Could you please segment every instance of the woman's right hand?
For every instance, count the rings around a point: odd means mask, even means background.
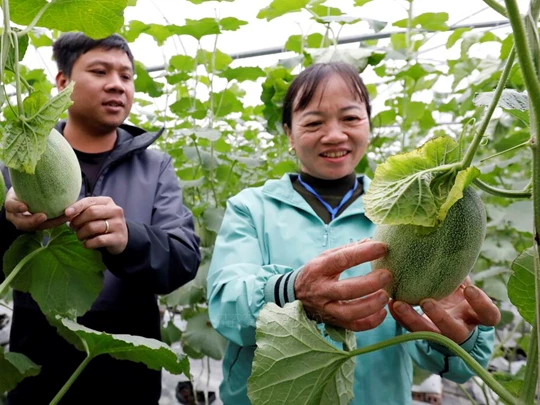
[[[56,227],[68,221],[68,218],[64,215],[60,216],[60,217],[48,220],[46,215],[43,213],[38,213],[32,214],[28,212],[28,208],[25,203],[17,199],[13,188],[10,188],[7,194],[4,206],[7,220],[13,223],[18,230],[26,232],[34,232],[40,230],[52,228]]]
[[[388,270],[380,269],[362,276],[348,278],[343,280],[339,280],[340,274],[345,270],[362,263],[372,261],[386,254],[386,245],[380,242],[368,241],[362,241],[326,251],[313,259],[304,266],[296,278],[294,287],[296,299],[300,300],[308,316],[316,321],[330,324],[354,331],[359,331],[373,329],[382,323],[387,313],[384,308],[389,300],[388,293],[383,289],[391,283],[391,274]]]

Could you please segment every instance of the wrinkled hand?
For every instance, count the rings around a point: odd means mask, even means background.
[[[449,297],[438,301],[431,299],[425,299],[420,304],[425,316],[420,315],[408,304],[398,301],[390,301],[389,308],[392,316],[409,331],[428,331],[442,334],[459,344],[463,343],[478,325],[493,326],[498,324],[501,316],[498,308],[482,290],[472,285],[469,276]]]
[[[66,209],[65,214],[70,222],[70,226],[76,233],[79,240],[83,241],[83,245],[88,249],[106,248],[112,254],[118,254],[124,251],[127,245],[128,239],[128,232],[123,210],[120,206],[116,205],[110,197],[89,197],[81,199]]]
[[[341,273],[348,268],[373,260],[382,256],[386,253],[386,245],[380,242],[364,241],[326,251],[306,264],[296,278],[294,287],[296,299],[300,299],[306,312],[312,319],[356,331],[372,329],[381,324],[386,316],[385,306],[389,299],[387,292],[382,289],[391,283],[391,275],[389,271],[381,269],[363,276],[349,278],[342,280],[338,280]]]
[[[4,204],[7,220],[13,223],[18,230],[26,232],[33,232],[56,227],[66,223],[68,219],[65,215],[52,219],[47,219],[47,216],[43,213],[37,213],[31,214],[28,210],[27,204],[17,199],[16,195],[12,187],[10,188],[6,196],[5,204]]]

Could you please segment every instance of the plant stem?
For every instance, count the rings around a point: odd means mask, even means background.
[[[46,248],[43,246],[26,255],[16,266],[0,285],[0,296],[2,296],[7,288],[9,287],[14,278],[16,278],[19,273],[23,268],[26,263],[30,261],[33,257]]]
[[[502,189],[491,186],[484,182],[478,179],[474,179],[473,182],[477,187],[486,192],[495,196],[503,197],[508,198],[523,198],[530,199],[532,195],[531,192],[524,190],[521,191],[513,190]]]
[[[530,145],[530,139],[522,143],[509,148],[503,151],[499,152],[487,157],[480,160],[480,162],[484,162],[485,161],[493,158],[507,153]]]
[[[460,384],[458,386],[459,388],[462,392],[467,398],[470,401],[471,405],[478,405],[478,404],[465,388]]]
[[[10,25],[9,0],[2,0],[3,22],[3,27],[2,40],[0,54],[0,79],[3,84],[4,76],[4,72],[6,61],[7,61],[10,37],[11,29]],[[7,98],[7,92],[5,92],[5,86],[4,91]]]
[[[22,97],[22,91],[20,70],[19,59],[18,37],[16,33],[12,32],[14,51],[15,56],[14,59],[14,71],[15,75],[16,95],[18,111],[18,116],[22,118],[24,115],[24,111]]]
[[[88,354],[87,356],[75,371],[50,403],[49,405],[56,405],[62,398],[64,396],[71,386],[82,372],[92,359],[93,357]]]
[[[18,32],[17,31],[17,35],[19,38],[29,33],[37,24],[40,19],[51,4],[54,3],[54,0],[49,1],[51,2],[45,4],[39,11],[35,16],[31,23],[25,29]]]
[[[486,5],[487,5],[495,11],[502,15],[502,16],[507,17],[507,13],[505,7],[499,3],[495,0],[483,0]]]
[[[383,349],[387,347],[413,340],[430,340],[445,346],[452,351],[463,360],[470,369],[479,377],[504,401],[510,405],[517,405],[516,400],[506,389],[493,378],[489,372],[485,369],[468,353],[456,343],[444,336],[431,332],[415,332],[402,335],[355,350],[348,353],[349,357],[356,356]]]
[[[468,168],[471,164],[485,132],[487,128],[505,87],[514,62],[516,51],[514,46],[509,55],[505,66],[493,95],[493,98],[484,116],[479,129],[476,133],[471,144],[469,146],[461,163],[463,169]]]
[[[516,0],[505,0],[506,6],[514,37],[514,45],[516,49],[525,85],[528,92],[530,103],[532,108],[530,111],[536,118],[540,118],[540,83],[538,80],[538,75],[535,70],[534,61],[527,37],[523,20],[520,14]]]
[[[525,370],[524,381],[520,392],[520,396],[518,400],[518,405],[526,405],[535,403],[535,397],[538,380],[538,367],[535,366],[538,361],[538,344],[537,327],[535,322],[531,336],[531,340],[529,345],[529,349],[527,355],[527,363],[528,365]]]

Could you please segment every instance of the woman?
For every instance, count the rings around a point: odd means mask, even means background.
[[[373,235],[374,225],[365,217],[362,196],[370,182],[365,176],[357,176],[354,170],[366,151],[370,130],[370,105],[367,90],[357,72],[345,63],[314,64],[301,73],[291,84],[284,101],[283,126],[301,165],[300,173],[285,175],[280,180],[268,180],[263,187],[246,189],[229,200],[222,226],[217,239],[208,277],[209,314],[212,324],[229,342],[223,365],[224,380],[221,386],[221,398],[226,405],[248,405],[247,386],[255,350],[255,324],[259,312],[266,303],[273,302],[281,306],[294,300],[300,300],[307,314],[314,319],[356,331],[358,348],[393,337],[402,331],[400,324],[410,331],[433,331],[447,336],[457,342],[485,367],[492,351],[493,327],[501,319],[498,309],[482,291],[467,282],[445,301],[425,300],[422,306],[424,317],[404,302],[390,302],[384,288],[392,281],[388,270],[370,271],[369,262],[385,254],[386,247],[383,243],[363,240]],[[465,382],[473,375],[460,359],[444,348],[424,341],[417,341],[358,356],[355,372],[353,404],[376,404],[403,405],[411,402],[412,360],[422,367],[458,382]],[[393,316],[387,317],[386,305]]]

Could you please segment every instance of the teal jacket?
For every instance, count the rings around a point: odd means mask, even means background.
[[[208,276],[209,315],[212,325],[229,341],[223,363],[223,381],[220,388],[220,396],[225,405],[250,405],[247,395],[247,381],[251,373],[255,347],[255,326],[258,313],[267,302],[283,301],[284,291],[274,294],[277,279],[288,273],[294,274],[306,263],[324,251],[372,236],[375,226],[364,214],[363,198],[357,199],[329,224],[324,224],[301,195],[292,188],[291,175],[284,175],[280,180],[268,180],[262,187],[245,189],[229,200],[223,222],[217,238]],[[354,381],[354,405],[405,405],[411,403],[413,361],[421,367],[458,383],[467,381],[473,374],[463,362],[442,347],[436,347],[425,341],[414,341],[357,357]],[[479,326],[461,346],[485,367],[492,352],[494,328]],[[388,314],[383,323],[375,329],[356,333],[357,347],[363,347],[405,332]],[[365,263],[342,272],[341,278],[363,275],[370,271],[370,263]],[[288,285],[288,301],[294,300],[294,293]],[[360,178],[366,190],[370,182],[365,176]]]

